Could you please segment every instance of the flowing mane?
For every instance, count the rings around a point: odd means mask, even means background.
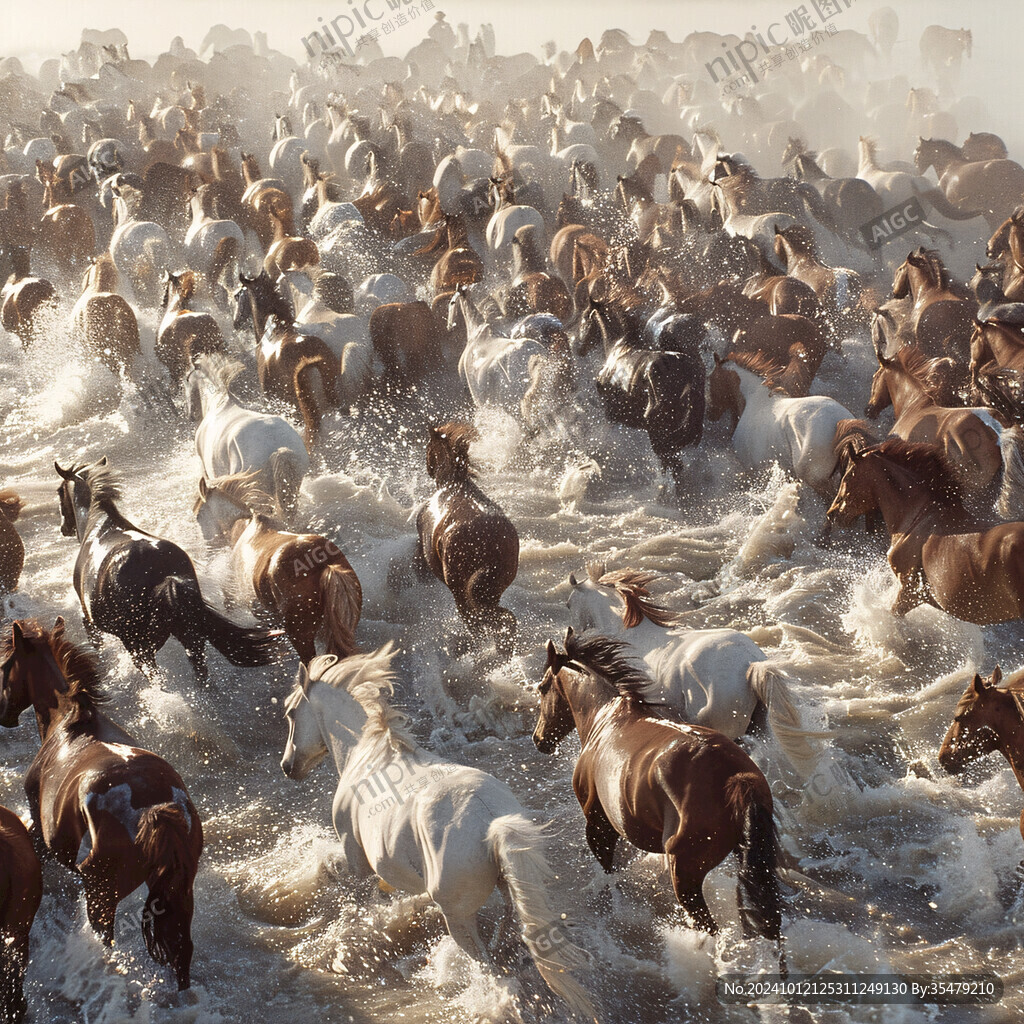
[[[98,463],[91,466],[74,467],[73,472],[86,482],[90,490],[92,505],[111,504],[121,499],[122,495],[119,482],[112,468],[108,465]]]
[[[389,704],[387,696],[393,694],[395,676],[392,667],[393,659],[398,652],[394,644],[390,642],[374,652],[339,658],[335,655],[322,655],[311,660],[309,669],[311,678],[324,682],[336,689],[346,690],[360,705],[368,717],[363,732],[363,738],[385,743],[396,753],[415,751],[419,745],[408,729],[409,716]]]
[[[83,646],[76,645],[65,636],[63,629],[50,631],[35,619],[24,619],[17,622],[27,640],[48,645],[59,670],[68,684],[67,697],[77,708],[76,723],[88,722],[100,708],[110,702],[110,698],[102,688],[98,658]],[[11,629],[5,629],[0,646],[0,658],[7,660],[14,653],[13,633]]]
[[[568,658],[591,674],[601,677],[614,688],[620,696],[632,702],[663,709],[669,706],[651,700],[652,692],[657,691],[657,685],[647,673],[627,656],[629,646],[626,642],[594,633],[578,634],[570,631],[565,638],[565,650]],[[678,714],[673,709],[672,715]]]
[[[940,365],[944,361],[940,358],[930,358],[915,347],[907,345],[900,349],[894,358],[896,368],[900,369],[916,383],[937,403],[939,395],[945,388],[945,382],[939,375],[941,374]],[[888,366],[893,366],[893,362],[889,362]]]
[[[427,451],[427,465],[430,476],[440,485],[462,482],[476,475],[469,458],[469,446],[481,437],[476,428],[471,424],[458,421],[450,421],[431,428]],[[437,457],[432,461],[431,455]]]
[[[933,499],[944,504],[962,501],[961,489],[941,450],[937,445],[918,442],[908,442],[898,438],[889,438],[876,447],[866,450],[865,456],[876,454],[904,468],[918,478],[929,490]]]
[[[764,378],[767,386],[776,391],[780,390],[774,384],[772,378],[786,370],[786,365],[779,361],[773,359],[758,349],[757,351],[730,351],[722,362],[732,362],[736,365],[749,370]]]
[[[938,250],[919,247],[914,255],[929,268],[943,289],[951,286],[951,278]]]
[[[210,379],[219,383],[225,391],[229,391],[234,381],[244,370],[244,366],[240,361],[233,359],[222,353],[215,352],[201,354],[195,362],[202,372]]]
[[[261,474],[260,470],[244,471],[216,478],[207,478],[208,493],[216,491],[226,498],[256,514],[273,518],[275,510],[274,498],[261,489],[257,482]],[[203,497],[198,497],[192,512],[197,513],[203,502]]]
[[[623,625],[627,629],[639,625],[645,618],[662,628],[671,628],[679,624],[680,618],[678,614],[654,602],[648,588],[650,584],[660,578],[656,573],[627,569],[606,572],[604,563],[588,563],[587,568],[589,579],[596,584],[615,589],[624,602]]]

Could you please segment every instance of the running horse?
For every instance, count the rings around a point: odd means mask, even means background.
[[[55,468],[62,481],[59,490],[62,535],[79,538],[80,549],[74,570],[74,584],[81,603],[85,628],[95,646],[100,647],[104,631],[119,637],[138,668],[147,675],[156,670],[156,654],[173,635],[182,643],[198,680],[205,684],[209,678],[205,655],[205,642],[209,642],[234,665],[250,667],[270,664],[279,650],[281,632],[241,627],[217,612],[202,596],[193,563],[185,551],[170,541],[140,531],[118,511],[119,489],[105,457],[97,464],[64,469],[55,462]]]
[[[330,408],[336,408],[340,401],[340,363],[327,344],[319,337],[300,333],[295,329],[293,309],[263,270],[256,278],[240,274],[241,289],[234,294],[237,304],[233,327],[238,328],[251,321],[255,335],[257,348],[257,370],[261,388],[266,397],[279,399],[296,409],[302,416],[305,428],[304,437],[307,447],[311,452],[319,440],[322,415]]]
[[[549,640],[545,672],[539,688],[540,710],[533,738],[538,750],[550,754],[575,728],[582,747],[573,775],[573,787],[586,819],[586,841],[605,872],[612,872],[615,847],[620,836],[642,850],[666,855],[675,894],[696,928],[713,934],[719,929],[701,892],[706,874],[734,851],[739,857],[737,896],[745,935],[759,935],[777,942],[780,972],[786,974],[781,932],[782,898],[776,871],[780,855],[769,785],[758,767],[733,741],[713,729],[690,724],[668,708],[645,700],[652,681],[627,660],[624,643],[602,636],[579,636],[569,627],[562,652]]]
[[[28,1011],[23,989],[29,957],[29,940],[31,928],[42,898],[42,883],[41,866],[28,831],[17,815],[0,805],[0,1022],[21,1022]]]
[[[510,658],[513,654],[518,628],[514,614],[499,604],[502,594],[514,580],[518,572],[519,541],[516,529],[498,505],[481,492],[474,480],[469,458],[469,445],[480,437],[474,427],[464,423],[452,422],[430,428],[426,456],[427,472],[439,488],[418,513],[419,556],[427,568],[450,589],[460,615],[476,640],[488,632],[493,636],[499,656]]]
[[[118,292],[118,272],[110,253],[104,253],[93,262],[83,277],[82,292],[72,311],[72,320],[77,334],[87,355],[99,359],[115,374],[123,371],[130,374],[135,358],[141,354],[140,336],[137,318],[131,306]]]
[[[101,690],[96,657],[65,639],[63,619],[58,618],[51,632],[32,620],[15,620],[3,637],[0,725],[13,729],[24,709],[34,708],[42,745],[26,776],[25,785],[33,823],[31,833],[38,847],[83,879],[89,923],[108,947],[113,944],[117,905],[144,882],[149,890],[141,920],[147,951],[157,963],[171,966],[180,990],[189,988],[193,945],[190,931],[194,906],[193,885],[203,844],[201,820],[178,773],[163,759],[144,749],[101,712],[108,699]]]
[[[1020,786],[1024,789],[1024,671],[1018,671],[1008,678],[1001,688],[1002,674],[998,664],[987,683],[977,672],[961,697],[938,755],[940,766],[950,774],[959,774],[972,762],[994,751],[1000,751],[1009,763]],[[1024,810],[1020,817],[1020,832],[1024,839]]]
[[[211,314],[191,308],[196,285],[196,275],[190,269],[179,273],[165,272],[163,279],[164,287],[162,307],[165,311],[157,332],[155,351],[157,357],[168,369],[175,384],[180,385],[197,356],[214,352],[225,353],[226,347],[219,325]]]
[[[893,299],[910,297],[913,301],[909,325],[917,346],[930,357],[949,355],[965,364],[969,359],[968,345],[978,304],[961,298],[952,291],[950,277],[937,251],[921,248],[910,253],[894,274],[892,290]]]
[[[879,511],[891,538],[887,558],[900,587],[892,611],[900,617],[921,604],[931,604],[964,621],[985,625],[1024,618],[1024,522],[1000,522],[975,516],[963,507],[960,489],[953,472],[937,446],[891,438],[874,447],[848,451],[844,476],[827,516],[832,523],[851,525],[859,516]]]
[[[346,658],[357,650],[354,635],[362,610],[362,591],[358,578],[342,551],[329,539],[318,534],[285,532],[282,523],[273,517],[274,500],[258,488],[258,473],[243,473],[219,479],[201,478],[194,513],[208,543],[230,545],[237,576],[242,578],[252,600],[283,623],[287,637],[306,666],[316,654],[315,642],[322,629],[325,636],[327,653]]]

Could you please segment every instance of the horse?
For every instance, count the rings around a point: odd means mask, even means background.
[[[191,215],[191,221],[185,236],[184,251],[190,265],[200,270],[210,282],[217,281],[223,268],[234,258],[241,257],[246,249],[245,237],[239,225],[232,220],[217,219],[212,188],[210,184],[203,184],[191,192],[186,201],[186,209]]]
[[[92,220],[85,209],[73,202],[60,202],[57,198],[58,181],[52,164],[36,160],[37,175],[44,186],[44,206],[45,212],[36,228],[35,248],[42,259],[63,275],[70,276],[81,270],[96,253],[96,233]]]
[[[897,299],[909,296],[914,301],[909,320],[915,343],[926,354],[932,356],[949,355],[962,362],[968,362],[967,345],[977,307],[973,301],[966,301],[952,291],[950,277],[937,251],[921,248],[910,253],[893,275],[892,297]]]
[[[164,289],[161,306],[165,311],[157,332],[155,351],[158,358],[167,368],[175,385],[180,387],[189,368],[200,355],[214,353],[226,353],[225,342],[217,321],[211,314],[188,308],[196,287],[195,275],[190,269],[176,274],[166,270],[163,276]]]
[[[469,460],[469,445],[480,436],[469,424],[450,422],[430,428],[426,457],[427,472],[438,488],[417,513],[418,561],[449,587],[458,611],[475,640],[490,632],[500,657],[511,658],[519,629],[514,614],[499,604],[502,593],[513,583],[518,571],[519,541],[516,529],[498,505],[485,495],[475,483]]]
[[[23,542],[14,524],[22,511],[23,504],[20,498],[12,490],[0,490],[0,594],[13,592],[17,587],[24,564],[25,551]]]
[[[107,252],[96,259],[84,275],[81,294],[72,311],[72,321],[86,354],[98,358],[115,374],[122,372],[131,375],[134,359],[141,354],[138,322],[130,304],[117,292],[118,273],[112,258]]]
[[[707,416],[710,420],[717,421],[728,412],[732,418],[732,443],[741,463],[749,471],[777,461],[783,469],[807,484],[824,497],[832,497],[831,477],[835,466],[832,445],[838,422],[853,417],[851,413],[836,401],[825,396],[793,398],[772,392],[754,372],[737,365],[733,359],[722,359],[715,353],[713,371],[709,377]]]
[[[220,478],[243,473],[255,473],[254,483],[273,498],[275,515],[288,522],[297,513],[298,495],[302,480],[309,468],[309,456],[302,438],[291,424],[282,417],[254,412],[243,407],[231,391],[231,383],[243,369],[242,364],[216,354],[199,357],[185,378],[185,406],[187,419],[198,422],[195,437],[195,450],[201,461],[203,475],[209,478]]]
[[[130,281],[134,295],[151,307],[158,303],[160,292],[160,272],[170,262],[172,249],[169,236],[161,225],[152,221],[140,220],[138,215],[143,203],[143,193],[123,182],[111,186],[114,207],[115,225],[109,246],[111,256],[120,273]]]
[[[403,390],[443,371],[445,363],[442,330],[429,305],[421,300],[407,302],[386,302],[374,308],[369,317],[369,335],[373,350],[383,365],[385,385]]]
[[[31,928],[42,898],[42,877],[41,866],[28,831],[18,816],[5,807],[0,806],[0,1021],[21,1023],[27,1011],[27,1002],[24,996],[24,981],[30,953],[29,942]]]
[[[23,710],[34,708],[42,744],[26,776],[25,787],[32,818],[31,834],[37,847],[83,879],[88,921],[107,947],[113,944],[117,904],[145,882],[149,890],[141,923],[147,950],[155,962],[171,966],[180,990],[189,988],[192,956],[193,885],[203,845],[202,824],[182,779],[166,761],[143,748],[101,712],[109,699],[101,690],[98,664],[94,656],[67,640],[61,617],[50,631],[33,620],[15,620],[3,636],[0,726],[15,727]]]
[[[235,328],[243,326],[247,312],[251,320],[257,344],[257,370],[261,388],[265,396],[282,400],[298,410],[304,421],[304,441],[311,452],[319,440],[322,415],[330,408],[338,407],[340,400],[340,362],[327,345],[315,335],[301,333],[295,328],[292,308],[264,270],[256,278],[240,274],[241,287],[235,294],[236,303]]]
[[[998,664],[987,682],[977,672],[961,697],[954,712],[953,720],[945,736],[938,755],[939,765],[950,774],[960,774],[970,763],[996,751],[1001,752],[1009,763],[1020,786],[1024,789],[1024,672],[1019,671],[1010,676],[1002,687],[1002,673]],[[1024,840],[1024,810],[1020,817],[1020,832]]]
[[[1007,323],[997,318],[976,322],[970,341],[970,373],[972,381],[976,382],[980,373],[1000,369],[1024,370],[1024,335],[1021,324]]]
[[[787,275],[802,281],[811,287],[823,305],[835,314],[848,314],[857,306],[861,292],[861,278],[853,271],[842,268],[833,268],[824,264],[819,257],[813,233],[802,225],[791,225],[781,229],[776,226],[773,247],[776,255],[785,267]]]
[[[575,633],[594,632],[622,643],[622,652],[643,660],[654,684],[648,696],[651,703],[663,703],[681,713],[689,722],[719,731],[730,739],[761,730],[766,722],[790,763],[807,777],[818,759],[792,700],[784,673],[770,660],[753,640],[736,630],[724,628],[697,630],[679,628],[680,617],[654,602],[648,588],[658,577],[653,573],[624,569],[606,573],[603,563],[588,563],[586,580],[578,581],[573,573],[569,575],[570,593],[566,606]]]
[[[426,893],[440,909],[451,938],[472,960],[494,964],[478,930],[477,914],[497,885],[509,912],[519,916],[524,941],[545,983],[575,1011],[594,1019],[595,1009],[569,970],[580,963],[581,954],[568,940],[554,944],[542,940],[556,923],[547,890],[554,873],[542,853],[543,829],[532,823],[508,785],[476,768],[449,762],[419,746],[407,728],[407,716],[391,707],[385,696],[393,693],[393,644],[343,659],[330,655],[314,658],[308,669],[300,664],[295,685],[284,705],[289,734],[280,766],[287,777],[301,782],[328,753],[332,754],[339,779],[333,805],[333,822],[342,846],[342,869],[358,877],[376,876],[390,887],[415,894]]]
[[[16,246],[11,249],[12,272],[0,293],[0,323],[5,331],[18,337],[25,348],[43,336],[57,310],[57,293],[52,283],[42,278],[31,276],[28,246]]]
[[[533,206],[515,204],[512,174],[505,174],[501,178],[490,178],[489,202],[494,211],[487,224],[485,235],[487,246],[497,255],[504,255],[517,231],[525,225],[532,224],[536,230],[538,238],[543,238],[545,233],[543,217]]]
[[[739,859],[737,895],[745,936],[758,934],[777,943],[780,973],[786,973],[781,934],[782,897],[776,872],[780,853],[774,822],[772,792],[758,766],[732,741],[718,731],[684,722],[679,715],[645,700],[652,680],[624,657],[624,644],[603,636],[579,636],[569,627],[562,652],[549,640],[544,675],[539,687],[540,709],[532,740],[542,753],[553,753],[562,739],[576,729],[582,747],[573,775],[573,788],[585,815],[587,843],[606,873],[612,872],[615,847],[620,836],[646,852],[665,854],[676,897],[697,929],[714,934],[719,929],[701,892],[708,872],[735,851]]]
[[[286,635],[303,663],[307,665],[316,654],[315,642],[322,629],[325,636],[327,653],[346,658],[357,650],[354,635],[361,614],[362,592],[359,580],[342,551],[330,539],[317,534],[284,532],[282,523],[273,517],[273,500],[259,489],[252,472],[216,479],[201,478],[194,513],[208,543],[230,545],[236,574],[250,595],[250,604],[257,604],[283,625]]]
[[[569,319],[573,311],[572,300],[564,283],[559,277],[548,273],[543,254],[536,244],[536,228],[530,223],[517,230],[512,240],[514,261],[511,284],[505,302],[505,315],[516,318],[535,313],[550,313],[564,322]]]
[[[171,542],[139,530],[118,511],[119,487],[104,457],[98,464],[65,468],[53,463],[62,481],[59,490],[62,535],[78,538],[80,548],[73,575],[87,633],[97,649],[105,632],[120,638],[139,670],[149,677],[156,669],[156,654],[172,635],[183,645],[198,681],[207,685],[209,678],[204,645],[209,642],[234,665],[249,667],[266,665],[275,659],[280,647],[281,632],[239,626],[215,610],[202,596],[193,564],[186,552]]]
[[[996,522],[975,516],[963,507],[959,484],[938,446],[891,438],[874,447],[849,452],[840,487],[827,514],[829,521],[843,525],[873,511],[880,511],[891,539],[887,558],[900,586],[892,612],[899,617],[921,604],[929,603],[960,619],[983,625],[1024,617],[1024,522]]]

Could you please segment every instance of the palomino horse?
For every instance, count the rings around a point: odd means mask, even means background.
[[[876,354],[879,361],[865,415],[874,420],[891,402],[895,418],[891,434],[907,441],[933,443],[940,447],[966,495],[977,496],[982,503],[991,502],[1001,480],[1001,488],[996,501],[1001,515],[1012,519],[1020,508],[1017,475],[1014,469],[1021,459],[1019,431],[1001,425],[989,408],[941,407],[932,393],[930,379],[932,362],[911,347],[901,348],[895,357],[887,358],[877,345]]]
[[[284,706],[289,733],[281,765],[287,777],[302,781],[330,751],[339,777],[333,808],[333,822],[342,846],[342,868],[359,877],[377,877],[395,889],[430,896],[442,912],[451,938],[474,960],[493,963],[478,930],[477,913],[498,885],[509,909],[521,919],[523,939],[547,985],[574,1010],[592,1019],[596,1010],[569,971],[581,961],[580,953],[569,941],[544,942],[556,920],[547,889],[553,874],[542,853],[543,830],[533,824],[507,784],[476,768],[448,762],[419,746],[408,729],[406,716],[390,706],[385,696],[393,692],[392,644],[372,652],[343,659],[324,655],[299,668],[296,684]],[[399,781],[408,795],[378,799],[386,786],[395,791]]]
[[[782,899],[776,870],[779,856],[771,790],[759,768],[732,740],[712,729],[686,723],[679,716],[645,700],[652,681],[624,657],[624,644],[603,636],[579,637],[569,628],[563,652],[548,641],[545,673],[539,688],[540,710],[533,738],[539,750],[550,754],[575,727],[582,749],[573,774],[573,787],[585,815],[587,843],[605,871],[612,872],[615,847],[620,836],[646,852],[665,854],[676,897],[697,929],[713,933],[718,929],[701,891],[706,874],[734,851],[739,859],[737,894],[745,934],[759,934],[778,943],[780,970],[785,973],[781,931]]]
[[[11,490],[1,490],[0,495],[0,593],[15,591],[24,565],[25,550],[23,542],[14,524],[17,520],[23,507],[21,499]]]
[[[141,352],[138,323],[134,312],[128,302],[117,292],[119,274],[109,253],[103,253],[85,273],[82,286],[83,290],[72,311],[72,321],[87,356],[98,358],[115,373],[123,371],[130,374],[134,360]]]
[[[429,570],[450,589],[461,617],[476,640],[491,632],[499,655],[509,658],[514,650],[518,626],[514,614],[499,604],[501,595],[515,579],[518,569],[519,543],[517,531],[500,507],[483,493],[475,483],[469,460],[469,445],[480,436],[471,425],[453,422],[430,428],[426,457],[427,471],[439,489],[417,514],[419,553]]]
[[[919,173],[923,174],[933,166],[939,179],[939,185],[952,205],[962,210],[974,210],[983,213],[990,225],[990,230],[995,230],[1013,211],[1024,193],[1024,169],[1017,162],[1006,159],[985,160],[973,162],[965,160],[959,146],[946,140],[920,138],[914,154],[914,161]]]
[[[777,461],[780,466],[823,496],[831,496],[833,489],[831,478],[835,465],[832,447],[837,425],[842,420],[852,418],[852,414],[835,400],[824,396],[792,398],[771,391],[757,374],[715,354],[715,364],[709,379],[708,418],[715,422],[728,412],[733,420],[732,438],[734,450],[746,470],[751,471]]]
[[[189,989],[192,954],[193,885],[203,844],[202,823],[180,776],[165,760],[144,749],[101,713],[108,698],[101,692],[97,659],[65,638],[64,622],[59,617],[52,632],[33,621],[15,621],[3,639],[0,726],[15,727],[23,710],[34,707],[42,745],[26,776],[25,787],[32,818],[32,833],[37,846],[83,879],[89,923],[108,947],[113,944],[117,904],[145,882],[148,889],[141,929],[151,958],[173,969],[180,989]]]
[[[245,473],[255,473],[254,483],[274,499],[276,515],[288,522],[296,515],[300,484],[309,468],[309,456],[302,438],[291,424],[282,417],[254,412],[243,407],[231,391],[231,383],[243,369],[242,364],[220,355],[200,356],[185,379],[185,409],[189,421],[196,422],[195,448],[202,464],[203,475],[209,478],[224,477]]]
[[[254,330],[257,348],[257,368],[260,384],[265,396],[280,399],[298,410],[303,417],[305,446],[312,451],[319,439],[322,415],[330,408],[338,407],[340,397],[340,365],[338,359],[321,339],[313,335],[300,333],[295,329],[293,309],[264,271],[255,277],[240,276],[241,288],[235,295],[237,304],[234,327],[244,326],[248,312]]]
[[[649,702],[666,704],[697,725],[712,728],[732,739],[759,728],[766,720],[788,760],[807,777],[817,762],[817,752],[809,742],[783,673],[749,637],[733,629],[680,629],[678,616],[652,601],[648,586],[657,579],[656,574],[625,569],[606,573],[603,564],[591,563],[587,565],[588,579],[580,582],[571,574],[568,580],[572,588],[567,604],[572,628],[578,633],[592,631],[620,642],[623,652],[643,660],[654,684],[647,696]]]
[[[180,385],[197,356],[215,352],[222,353],[226,351],[223,336],[216,320],[211,314],[189,308],[196,284],[194,271],[188,270],[179,273],[165,272],[162,305],[165,312],[157,332],[155,351],[158,358],[168,368],[175,386]]]
[[[298,534],[283,531],[283,524],[271,516],[274,501],[255,485],[256,474],[245,473],[218,479],[201,478],[194,513],[208,543],[231,545],[236,576],[245,588],[250,605],[258,605],[280,623],[303,663],[308,664],[316,654],[316,638],[323,630],[327,653],[346,658],[356,650],[354,635],[361,614],[362,592],[359,580],[342,551],[329,538],[313,533]]]
[[[48,326],[48,318],[57,312],[57,295],[53,284],[47,280],[30,275],[29,247],[18,246],[11,249],[12,273],[0,293],[0,323],[5,331],[20,338],[25,348],[42,336]]]
[[[917,346],[928,356],[949,355],[965,363],[968,358],[968,342],[977,308],[975,303],[961,299],[951,289],[950,277],[937,251],[921,248],[909,254],[905,262],[898,267],[893,278],[892,294],[895,299],[910,296],[914,303],[910,316],[910,327]]]
[[[198,679],[205,684],[209,679],[204,646],[209,641],[234,665],[250,667],[269,664],[279,651],[281,632],[240,627],[223,616],[203,599],[192,561],[184,550],[171,542],[140,531],[121,514],[116,505],[121,493],[105,459],[92,466],[63,469],[55,462],[55,468],[62,481],[59,491],[62,535],[77,537],[81,545],[74,571],[74,584],[81,603],[85,628],[94,644],[99,647],[104,631],[120,638],[140,671],[147,675],[156,669],[156,654],[173,634],[182,644]]]
[[[938,755],[939,764],[948,772],[958,775],[972,762],[994,751],[1000,751],[1009,763],[1020,786],[1024,789],[1024,672],[1018,671],[1008,678],[1001,688],[1002,673],[998,664],[986,683],[977,672],[961,697]],[[1020,832],[1024,839],[1024,810],[1020,817]]]
[[[42,879],[41,866],[28,831],[16,814],[0,805],[0,1019],[4,1022],[22,1022],[28,1009],[23,990],[25,974],[29,960],[29,940],[31,927],[42,898]]]
[[[965,621],[985,625],[1024,617],[1024,522],[996,522],[974,516],[963,507],[957,482],[938,446],[888,439],[877,446],[848,453],[847,466],[838,493],[828,512],[830,521],[845,525],[870,512],[880,511],[890,535],[888,561],[900,585],[892,613],[901,616],[920,604],[929,603]]]

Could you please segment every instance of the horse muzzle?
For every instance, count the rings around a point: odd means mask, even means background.
[[[538,750],[542,753],[549,755],[555,753],[557,746],[557,742],[545,739],[541,737],[535,732],[533,735],[533,741]]]

